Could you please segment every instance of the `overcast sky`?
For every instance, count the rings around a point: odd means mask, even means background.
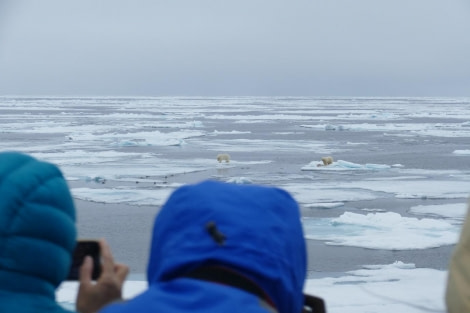
[[[205,96],[247,96],[251,95],[312,96],[470,96],[470,0],[164,0],[0,0],[0,95]]]

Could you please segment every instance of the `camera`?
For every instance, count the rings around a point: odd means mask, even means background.
[[[100,276],[101,272],[101,267],[100,246],[98,240],[78,240],[73,253],[73,257],[71,267],[68,275],[67,280],[79,280],[80,267],[81,267],[83,263],[86,256],[90,256],[93,261],[93,266],[92,279],[95,280]]]

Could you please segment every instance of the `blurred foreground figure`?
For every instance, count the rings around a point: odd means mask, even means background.
[[[240,185],[210,181],[206,181],[199,184],[183,186],[172,194],[157,216],[154,226],[149,264],[147,273],[149,285],[148,290],[131,300],[111,305],[100,311],[104,313],[133,312],[163,312],[168,313],[191,312],[219,313],[240,312],[248,313],[253,312],[301,313],[304,301],[303,288],[306,272],[306,250],[298,205],[288,193],[278,188],[249,185]]]
[[[2,152],[0,156],[0,313],[69,313],[55,301],[55,290],[68,275],[76,242],[75,209],[72,197],[67,183],[58,167],[50,163],[40,161],[30,156],[14,152]],[[102,259],[102,274],[96,282],[91,282],[91,259],[86,260],[81,270],[81,279],[79,294],[85,296],[87,300],[93,300],[93,306],[86,301],[76,301],[96,310],[113,301],[121,299],[122,285],[128,271],[127,266],[114,263],[111,252],[105,241],[101,239]]]
[[[20,313],[25,312],[46,313],[67,312],[55,300],[55,290],[68,274],[72,253],[76,243],[75,210],[72,198],[68,186],[59,169],[53,164],[42,162],[23,154],[11,152],[0,153],[0,312],[11,312]]]
[[[452,256],[449,267],[446,295],[446,302],[448,313],[461,313],[470,312],[470,212],[468,209],[466,218],[461,232],[459,241],[457,244]]]

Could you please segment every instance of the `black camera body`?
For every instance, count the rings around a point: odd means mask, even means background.
[[[92,280],[97,280],[101,273],[101,261],[100,246],[98,240],[79,240],[74,250],[72,262],[68,276],[66,280],[79,280],[80,267],[81,267],[83,263],[86,256],[90,256],[93,261],[93,267]]]

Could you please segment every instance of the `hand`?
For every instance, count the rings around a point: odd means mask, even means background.
[[[122,287],[129,270],[128,266],[121,264],[115,264],[113,258],[110,248],[104,239],[99,241],[101,250],[102,268],[101,274],[96,283],[92,283],[92,278],[93,264],[91,256],[86,257],[83,264],[80,269],[80,282],[76,304],[77,311],[83,313],[93,313],[97,312],[106,305],[114,301],[122,300]]]

